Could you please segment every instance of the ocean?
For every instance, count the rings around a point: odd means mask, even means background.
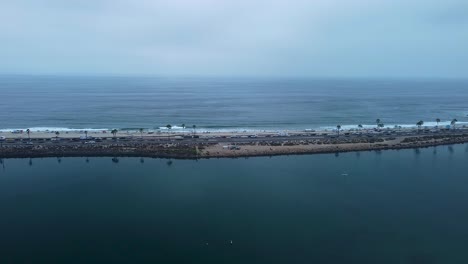
[[[468,176],[468,144],[410,150],[290,156],[231,159],[181,160],[126,158],[85,158],[4,159],[0,165],[0,263],[269,263],[393,263],[466,263],[468,238]]]
[[[421,119],[428,126],[436,125],[435,119],[439,117],[446,126],[455,118],[463,125],[468,121],[468,81],[456,80],[409,80],[317,79],[206,78],[103,77],[15,76],[0,76],[0,129],[8,131],[16,129],[47,130],[118,129],[122,130],[155,129],[171,124],[176,132],[184,124],[188,127],[195,125],[201,131],[220,131],[314,129],[335,128],[339,123],[344,129],[356,128],[358,124],[374,127],[377,117],[388,127],[400,126],[413,126]]]
[[[468,144],[416,149],[228,159],[182,160],[104,157],[12,159],[0,159],[0,263],[341,263],[465,263],[468,256],[466,249],[468,242],[468,176]],[[178,131],[183,124],[205,131],[330,129],[339,124],[344,128],[356,128],[358,123],[373,128],[378,117],[387,127],[398,125],[408,127],[423,119],[426,126],[436,125],[435,118],[441,118],[441,125],[447,125],[455,117],[461,126],[468,123],[468,81],[453,80],[275,79],[241,78],[68,77],[46,76],[0,76],[0,130],[30,129],[35,130],[145,129],[156,130],[170,123]]]

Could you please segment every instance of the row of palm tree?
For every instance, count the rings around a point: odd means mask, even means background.
[[[377,128],[383,128],[385,127],[384,123],[381,122],[381,119],[376,119],[376,122]],[[455,126],[458,121],[456,118],[451,121],[451,125],[454,129],[456,127]],[[424,125],[424,121],[421,120],[416,123],[419,129]],[[113,129],[111,132],[115,138],[118,131],[117,129]],[[341,125],[337,125],[337,132],[339,136],[339,134],[341,129]],[[172,125],[168,124],[167,123],[166,127],[169,131],[172,129]],[[196,125],[192,125],[193,131],[193,133],[196,134]],[[141,135],[142,138],[144,129],[140,127],[139,131]],[[436,120],[438,126],[441,121],[438,117]],[[186,129],[186,125],[182,123],[181,127],[185,130]],[[358,124],[358,128],[361,129],[363,128],[363,124]],[[27,128],[28,138],[30,132]],[[87,131],[85,131],[86,137],[87,139]],[[57,138],[59,132],[56,132]],[[168,138],[170,138],[170,136],[168,133]]]
[[[456,124],[458,121],[457,119],[452,119],[450,124],[451,124],[452,127],[455,128]],[[424,122],[424,121],[421,120],[417,122],[416,125],[417,125],[419,129],[423,126]],[[438,127],[440,122],[442,121],[438,118],[436,119],[437,127]]]
[[[376,119],[377,127],[384,127],[384,125],[381,121],[380,119]],[[424,125],[424,121],[421,120],[416,123],[417,127],[420,128]],[[458,121],[457,119],[453,119],[451,122],[451,126],[455,128],[455,126]],[[437,127],[441,121],[441,119],[440,118],[436,118]],[[362,128],[362,125],[358,125],[359,128]]]
[[[376,119],[376,122],[377,128],[382,128],[385,126],[384,123],[381,122],[381,119]],[[424,125],[424,121],[421,120],[416,123],[416,124],[418,127],[418,129],[422,129],[420,128]],[[455,129],[456,124],[458,121],[457,119],[453,119],[452,121],[451,119],[451,126]],[[340,133],[340,131],[342,127],[341,125],[337,125],[336,127],[338,136]],[[436,119],[437,127],[438,127],[441,120],[442,119],[438,118]],[[358,128],[362,130],[363,126],[362,124],[358,124]],[[395,127],[397,127],[396,125]]]
[[[377,128],[383,128],[385,125],[381,121],[381,119],[376,119],[376,122]],[[424,125],[424,121],[420,120],[416,124],[420,130],[423,125]],[[458,120],[456,119],[451,120],[451,125],[454,129]],[[110,131],[113,135],[114,138],[118,132],[117,128]],[[341,129],[341,125],[336,125],[338,136],[339,134]],[[169,131],[172,129],[172,125],[168,124],[167,123],[166,127]],[[27,135],[30,140],[30,133],[31,133],[30,129],[27,129],[26,131]],[[139,131],[142,138],[143,134],[144,128],[140,128]],[[196,125],[192,125],[193,131],[193,133],[196,134]],[[59,130],[55,132],[56,138],[58,138],[59,134]],[[441,121],[438,117],[436,120],[438,126]],[[185,130],[186,129],[186,125],[182,123],[181,127]],[[363,128],[363,124],[358,124],[358,128],[361,129]],[[88,131],[84,131],[84,132],[86,136],[86,140],[88,137]],[[169,133],[168,135],[168,139],[170,137]]]
[[[112,129],[111,132],[113,135],[113,137],[116,137],[118,130],[116,129]],[[30,141],[31,137],[30,139],[31,130],[30,129],[26,129],[26,132]],[[143,136],[144,128],[139,128],[139,131],[142,138]],[[60,134],[59,130],[54,132],[56,138],[58,138]],[[196,125],[194,125],[192,126],[193,130],[193,133],[196,134]],[[172,129],[172,125],[168,124],[167,126],[166,124],[166,128],[170,130]],[[88,137],[88,131],[84,131],[86,140]],[[182,124],[182,128],[185,129],[187,129],[186,128],[185,124]]]

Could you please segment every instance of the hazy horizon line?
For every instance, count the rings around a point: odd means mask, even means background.
[[[432,77],[422,76],[337,76],[325,76],[281,75],[271,76],[273,75],[221,75],[179,74],[113,74],[109,73],[105,74],[77,73],[0,73],[0,77],[52,77],[75,78],[137,78],[172,79],[176,78],[181,79],[258,79],[296,80],[391,80],[424,81],[468,81],[468,77],[456,77],[436,76]]]

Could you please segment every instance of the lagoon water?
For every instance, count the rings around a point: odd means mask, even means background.
[[[99,77],[18,76],[0,76],[0,129],[23,129],[27,128],[57,130],[70,128],[77,129],[103,129],[116,128],[120,129],[157,128],[170,124],[174,127],[184,124],[190,127],[195,124],[201,130],[256,130],[313,129],[333,127],[340,123],[343,128],[355,127],[359,124],[374,126],[378,117],[388,126],[401,125],[413,125],[420,120],[426,121],[426,125],[435,125],[434,119],[440,118],[446,126],[453,118],[457,118],[460,125],[468,121],[468,80],[415,80],[315,79],[191,78]]]
[[[468,258],[468,172],[468,144],[412,150],[350,153],[335,155],[312,155],[250,158],[243,159],[177,160],[126,158],[76,158],[12,159],[2,160],[0,171],[0,263],[290,263],[465,263]]]

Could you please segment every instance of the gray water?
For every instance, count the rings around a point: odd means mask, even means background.
[[[334,127],[339,123],[344,128],[354,127],[358,124],[375,126],[375,119],[380,118],[387,126],[402,125],[415,125],[421,118],[428,125],[435,125],[435,119],[440,117],[446,125],[455,117],[462,123],[468,121],[468,81],[442,80],[385,80],[345,79],[339,80],[275,79],[209,78],[155,78],[133,77],[67,77],[45,76],[0,76],[0,129],[16,129],[35,128],[32,130],[58,130],[67,128],[80,129],[89,128],[102,129],[117,128],[121,129],[156,128],[170,124],[175,128],[184,124],[189,127],[195,125],[201,130],[288,129],[301,129]]]
[[[126,158],[84,158],[8,159],[1,162],[0,174],[0,263],[278,263],[466,263],[468,258],[468,173],[468,145],[453,145],[426,149],[317,155],[269,157],[241,159],[177,160]]]

